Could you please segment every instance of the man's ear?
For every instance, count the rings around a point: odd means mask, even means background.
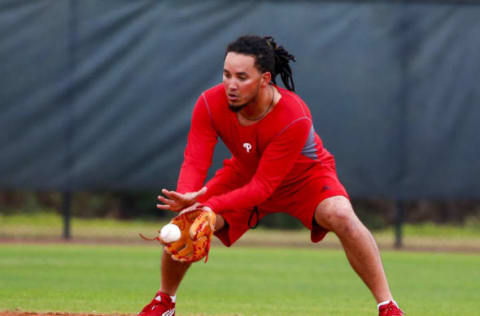
[[[271,78],[272,77],[270,72],[264,72],[262,75],[261,81],[261,85],[262,87],[266,87],[270,84]]]

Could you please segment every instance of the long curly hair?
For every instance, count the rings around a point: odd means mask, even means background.
[[[232,42],[227,46],[226,53],[233,52],[241,54],[253,56],[255,59],[255,67],[261,72],[270,72],[272,76],[272,80],[276,85],[276,76],[280,75],[283,83],[286,88],[291,91],[295,91],[295,87],[292,72],[290,65],[290,61],[295,62],[295,57],[274,41],[273,37],[269,36],[262,37],[254,35],[244,35]]]

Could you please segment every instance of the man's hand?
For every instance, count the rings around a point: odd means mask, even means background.
[[[171,223],[176,225],[180,228],[181,236],[179,240],[171,243],[165,243],[165,249],[168,254],[170,254],[173,260],[184,262],[195,262],[205,257],[205,263],[208,259],[208,254],[209,252],[211,239],[215,228],[216,214],[207,207],[197,206],[196,209],[190,210],[184,210],[178,215],[172,219]]]
[[[203,187],[202,189],[196,192],[190,192],[182,194],[175,191],[170,191],[162,188],[162,192],[166,197],[160,195],[157,197],[159,201],[164,204],[156,204],[157,208],[164,210],[168,210],[178,212],[196,203],[198,197],[206,193],[207,191],[207,187]]]
[[[215,230],[216,219],[216,215],[208,206],[202,206],[199,202],[183,210],[169,222],[175,225],[180,229],[181,234],[179,239],[171,242],[167,242],[162,239],[159,233],[158,237],[150,238],[146,237],[142,234],[138,234],[144,239],[150,241],[156,240],[165,246],[165,251],[170,255],[173,260],[190,263],[198,261],[205,257],[205,263],[208,259],[208,255],[212,236]]]

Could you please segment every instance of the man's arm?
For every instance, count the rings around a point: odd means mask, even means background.
[[[217,142],[217,134],[212,125],[211,119],[203,94],[197,101],[194,108],[191,123],[187,144],[184,154],[184,158],[177,184],[177,192],[164,189],[161,190],[165,197],[160,195],[156,198],[162,203],[157,204],[157,208],[163,210],[179,211],[195,203],[198,197],[205,194],[207,190],[206,187],[202,187],[212,160],[214,149]]]
[[[193,112],[187,145],[184,154],[184,160],[180,172],[177,184],[177,192],[182,193],[191,192],[195,192],[201,189],[206,178],[210,166],[212,162],[212,158],[215,146],[218,140],[216,132],[212,125],[212,119],[209,112],[203,94],[196,102]]]
[[[217,213],[221,213],[230,210],[241,208],[249,209],[265,201],[275,190],[292,168],[298,157],[308,137],[311,126],[311,121],[306,117],[293,123],[277,135],[267,147],[263,154],[256,172],[250,182],[243,186],[228,193],[218,196],[214,196],[202,204],[209,207]]]

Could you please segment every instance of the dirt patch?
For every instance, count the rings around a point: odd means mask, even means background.
[[[10,237],[0,236],[0,244],[76,244],[99,245],[128,245],[151,246],[161,246],[155,242],[147,242],[141,239],[97,238],[87,238],[77,237],[67,240],[57,237]],[[312,243],[306,238],[301,239],[295,238],[285,238],[281,239],[261,238],[257,236],[252,238],[246,236],[236,243],[234,247],[269,247],[320,249],[343,249],[340,243],[337,239],[329,238],[317,244]],[[400,248],[395,248],[391,242],[380,241],[376,240],[380,250],[410,251],[419,252],[446,252],[480,254],[480,244],[476,243],[470,243],[442,244],[441,242],[429,240],[406,244]],[[223,247],[222,243],[215,237],[212,241],[212,247]],[[48,314],[51,316],[56,315],[60,316],[65,314]],[[6,316],[1,313],[0,316]]]

